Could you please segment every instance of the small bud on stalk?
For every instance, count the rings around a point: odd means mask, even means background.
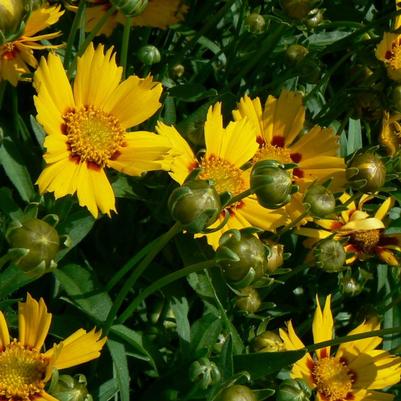
[[[168,201],[168,207],[173,218],[184,226],[186,230],[193,233],[197,233],[202,231],[216,221],[221,211],[221,205],[220,198],[214,187],[209,181],[203,180],[194,180],[185,183],[180,187],[175,189],[171,194]]]
[[[284,344],[282,340],[279,335],[272,331],[265,331],[265,332],[256,337],[253,341],[252,347],[255,352],[279,352],[285,350]]]
[[[127,17],[132,17],[137,16],[143,13],[148,5],[148,0],[110,0],[111,4],[116,7],[118,11],[119,11]]]
[[[198,360],[192,363],[189,369],[189,375],[191,382],[198,382],[203,390],[205,390],[209,387],[219,382],[221,378],[221,374],[216,364],[205,357],[203,357]]]
[[[148,45],[141,47],[138,51],[137,56],[140,61],[144,64],[150,66],[159,63],[161,59],[161,56],[159,51],[158,48],[152,45]]]
[[[308,27],[312,29],[317,27],[318,26],[323,22],[324,18],[323,13],[324,13],[322,9],[316,8],[311,10],[308,14],[306,18],[305,23]]]
[[[249,387],[235,384],[223,390],[217,399],[217,401],[258,401],[256,396]]]
[[[343,270],[346,259],[346,254],[343,245],[338,241],[331,238],[327,238],[318,242],[314,248],[313,251],[314,256],[316,265],[323,270],[330,273],[334,272],[338,272]]]
[[[31,12],[32,8],[32,1],[16,0],[4,0],[0,2],[0,45],[1,45],[7,42],[12,41],[19,37],[23,32],[26,22]]]
[[[312,394],[312,391],[302,379],[287,379],[282,382],[277,392],[276,401],[309,401]]]
[[[287,59],[291,64],[295,65],[299,64],[302,60],[304,60],[306,56],[309,52],[308,49],[303,46],[299,44],[291,44],[287,49],[285,54]]]
[[[264,30],[266,24],[263,16],[257,13],[252,13],[246,17],[246,23],[249,27],[250,32],[255,34],[262,33]]]
[[[69,375],[60,375],[56,384],[50,388],[51,392],[49,393],[60,401],[92,401],[93,399],[89,393],[87,389],[87,382],[86,377],[82,374],[78,374],[73,377]]]
[[[250,286],[244,288],[239,292],[242,294],[237,296],[236,305],[238,308],[240,310],[247,313],[254,313],[258,311],[261,305],[261,299],[259,294],[257,290]]]
[[[322,185],[318,184],[312,184],[308,189],[304,197],[303,202],[310,205],[310,215],[321,218],[326,216],[334,212],[336,204],[335,198],[333,194],[329,189]]]
[[[181,64],[176,64],[170,69],[170,73],[171,77],[175,79],[180,78],[184,75],[185,71],[185,67]]]
[[[281,5],[284,10],[290,17],[295,19],[300,20],[306,17],[311,10],[321,1],[317,0],[280,0]]]

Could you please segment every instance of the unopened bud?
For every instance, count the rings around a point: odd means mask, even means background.
[[[322,240],[317,243],[313,250],[314,255],[315,259],[316,265],[327,272],[337,272],[343,270],[346,259],[346,254],[343,245],[338,241],[331,238],[327,238]]]
[[[161,60],[161,56],[159,51],[158,48],[152,45],[148,45],[141,47],[138,51],[137,55],[139,60],[144,64],[149,66],[155,64],[159,63]]]
[[[69,375],[60,375],[56,384],[53,387],[52,385],[50,394],[54,397],[61,401],[91,401],[93,400],[92,396],[88,393],[87,386],[87,382],[86,377],[82,374],[78,374],[73,377]]]
[[[277,352],[284,351],[285,347],[283,342],[279,335],[272,331],[266,331],[255,338],[252,345],[254,352]]]
[[[118,12],[119,11],[127,17],[132,17],[137,16],[143,13],[148,5],[148,0],[110,0],[110,3],[117,8]]]
[[[335,198],[333,194],[329,189],[322,185],[318,184],[312,184],[308,189],[305,195],[303,202],[310,205],[310,214],[313,216],[322,218],[334,212],[336,204]]]
[[[315,0],[280,0],[281,5],[289,17],[300,20],[306,17],[309,13],[319,1]]]
[[[312,394],[312,391],[302,379],[287,379],[282,382],[277,392],[276,401],[309,401]]]
[[[324,14],[322,9],[314,8],[316,9],[311,10],[306,17],[305,23],[308,27],[312,29],[317,27],[318,26],[322,23],[324,18]]]
[[[263,16],[257,13],[251,13],[246,19],[246,23],[249,27],[250,32],[257,34],[263,32],[266,24]]]
[[[266,269],[268,273],[272,273],[276,271],[277,269],[283,265],[284,261],[284,247],[282,244],[274,243],[270,243],[268,244],[269,250],[269,254],[267,258],[267,260]]]
[[[236,305],[238,308],[240,310],[247,313],[254,313],[258,311],[261,305],[261,299],[259,294],[257,290],[249,286],[244,288],[240,292],[241,294],[237,296]]]
[[[198,360],[192,363],[189,369],[189,374],[191,382],[198,382],[203,390],[205,390],[209,387],[219,382],[221,378],[221,374],[216,364],[205,357],[203,357]]]
[[[257,397],[249,387],[235,384],[223,390],[217,399],[217,401],[257,401]]]
[[[308,49],[303,46],[299,44],[292,44],[287,48],[286,53],[286,57],[288,61],[292,64],[297,64],[301,62],[309,52]]]

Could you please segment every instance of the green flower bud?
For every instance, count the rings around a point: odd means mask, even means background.
[[[236,282],[240,287],[244,287],[250,284],[256,279],[261,278],[265,273],[265,268],[267,261],[267,250],[263,243],[254,235],[246,229],[241,230],[229,230],[222,235],[219,242],[219,247],[216,252],[217,260],[221,256],[219,264],[226,279],[230,282]],[[231,259],[223,257],[228,254],[234,255]]]
[[[305,23],[308,27],[312,29],[317,27],[318,26],[322,23],[324,18],[323,14],[323,10],[321,9],[315,8],[317,9],[314,9],[309,12],[305,21]]]
[[[159,63],[161,59],[161,56],[159,51],[158,48],[152,45],[148,45],[141,47],[138,51],[137,55],[139,60],[144,64],[149,66],[155,64]]]
[[[401,85],[397,85],[393,87],[391,91],[391,97],[390,95],[391,105],[393,110],[399,113],[401,113]]]
[[[203,180],[194,180],[186,183],[181,187],[175,189],[171,194],[168,201],[168,207],[173,218],[184,226],[186,230],[193,233],[197,233],[202,231],[216,221],[221,211],[221,205],[220,198],[214,187],[210,182]]]
[[[236,305],[238,308],[240,310],[247,313],[254,313],[258,311],[260,307],[262,302],[259,294],[257,290],[252,287],[248,286],[240,290],[241,294],[237,296]]]
[[[26,21],[30,14],[32,7],[32,1],[16,0],[2,0],[0,4],[0,46],[6,42],[14,40],[22,34]]]
[[[260,205],[266,208],[275,209],[282,207],[291,200],[291,195],[294,191],[294,187],[292,184],[292,179],[290,173],[283,168],[278,162],[270,160],[264,160],[256,163],[252,168],[250,180],[251,188],[254,192]]]
[[[318,184],[312,184],[308,189],[304,197],[303,202],[310,205],[310,214],[316,217],[324,217],[334,212],[336,204],[335,198],[333,194],[329,189],[322,185]]]
[[[281,383],[277,393],[276,401],[309,401],[312,394],[312,391],[302,379],[287,379]]]
[[[309,13],[319,1],[315,0],[280,0],[281,5],[285,12],[292,18],[300,20],[306,17]]]
[[[217,399],[217,401],[258,401],[256,396],[249,387],[235,384],[223,390]]]
[[[203,357],[198,360],[192,363],[189,369],[189,375],[191,382],[198,382],[203,390],[206,390],[210,386],[215,384],[219,382],[221,378],[221,374],[216,364],[205,357]]]
[[[301,45],[297,44],[291,44],[287,49],[285,54],[287,59],[290,63],[295,65],[301,62],[309,52],[308,49]]]
[[[346,260],[346,254],[343,246],[340,242],[335,240],[331,238],[327,238],[318,242],[315,247],[313,251],[315,259],[316,265],[327,272],[337,272],[342,270]]]
[[[46,222],[36,218],[32,218],[21,223],[12,225],[8,230],[6,236],[8,242],[12,248],[26,249],[26,254],[13,262],[27,273],[33,272],[38,266],[43,266],[43,273],[47,270],[55,267],[54,258],[59,250],[60,244],[59,236],[55,228]]]
[[[110,0],[111,4],[116,7],[119,11],[127,17],[133,17],[142,14],[148,5],[148,0]]]
[[[49,393],[60,401],[91,401],[93,400],[92,396],[88,393],[87,386],[87,382],[86,377],[82,374],[78,374],[73,377],[68,375],[60,375],[57,382],[53,387],[52,385]]]
[[[266,331],[258,336],[253,340],[252,347],[255,352],[277,352],[284,351],[285,347],[283,342],[279,335],[272,331]]]
[[[262,33],[264,30],[266,25],[265,20],[263,16],[257,13],[252,13],[246,17],[246,24],[248,25],[250,32],[255,34]]]
[[[339,283],[340,291],[345,295],[352,297],[360,294],[362,291],[364,287],[362,283],[358,282],[358,281],[354,276],[353,278],[350,274],[346,274],[340,278]]]
[[[274,243],[270,243],[268,244],[269,248],[269,254],[267,258],[266,270],[268,273],[272,273],[276,271],[277,269],[283,265],[284,261],[284,247],[282,244]]]
[[[185,67],[181,64],[175,64],[170,70],[170,74],[172,77],[173,78],[180,78],[184,75],[185,71]]]
[[[374,192],[380,189],[384,185],[386,178],[386,168],[380,157],[373,152],[367,151],[355,155],[352,159],[346,171],[346,176],[349,182],[352,187],[365,193],[368,192]]]

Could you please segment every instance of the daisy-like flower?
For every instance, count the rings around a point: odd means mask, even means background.
[[[293,195],[292,200],[285,208],[293,220],[303,213],[302,194],[313,181],[322,182],[333,177],[332,188],[337,189],[345,184],[345,164],[343,158],[337,156],[339,148],[338,138],[331,129],[315,126],[307,133],[302,135],[305,119],[305,110],[302,95],[299,93],[283,90],[278,99],[273,96],[269,96],[263,109],[259,98],[252,99],[246,96],[241,99],[237,110],[233,111],[234,119],[238,121],[246,116],[255,128],[257,135],[258,150],[253,158],[254,163],[260,160],[276,160],[282,163],[296,163],[297,167],[292,170],[294,182],[300,186],[300,192]]]
[[[202,169],[199,179],[212,179],[215,183],[215,187],[218,193],[229,192],[235,196],[249,189],[249,178],[250,172],[242,170],[242,166],[254,157],[258,147],[256,140],[256,131],[246,118],[236,122],[230,122],[228,126],[224,129],[221,111],[221,102],[209,108],[204,128],[206,147],[204,155],[198,160],[188,144],[174,128],[159,122],[157,129],[158,133],[171,141],[173,150],[177,155],[173,160],[170,176],[181,185],[192,170],[196,168]],[[287,219],[283,210],[268,210],[259,205],[255,197],[251,196],[245,198],[229,207],[229,218],[227,223],[222,229],[207,235],[208,243],[216,249],[221,234],[230,229],[238,229],[255,226],[268,231],[273,231],[279,226],[283,225]],[[221,224],[224,219],[223,213],[217,222],[212,228]]]
[[[48,311],[43,299],[36,301],[28,293],[26,302],[19,304],[18,322],[19,330],[19,338],[11,338],[4,315],[0,310],[0,398],[4,401],[58,401],[44,390],[45,385],[51,377],[53,369],[63,369],[75,366],[98,358],[107,338],[100,339],[101,332],[94,329],[90,332],[80,329],[58,344],[56,344],[46,352],[41,352],[50,327],[52,315]]]
[[[385,112],[383,118],[382,123],[382,127],[379,139],[381,144],[385,147],[388,154],[392,156],[399,150],[401,143],[401,113],[396,113],[391,116],[389,112]]]
[[[376,391],[400,382],[401,366],[401,358],[392,355],[388,352],[377,348],[382,340],[379,336],[370,338],[342,343],[334,355],[330,347],[320,348],[313,356],[309,353],[293,365],[290,377],[302,379],[312,388],[316,391],[316,401],[393,401],[394,395]],[[312,328],[314,343],[332,340],[334,324],[330,306],[331,296],[329,295],[326,300],[323,312],[317,298],[317,307],[313,319]],[[287,350],[296,350],[304,348],[304,345],[295,332],[291,320],[287,324],[287,330],[280,329],[280,335]],[[380,329],[380,324],[374,320],[364,322],[351,331],[348,335],[360,334]]]
[[[182,0],[149,0],[148,5],[142,14],[132,18],[132,26],[142,26],[155,28],[166,29],[170,26],[175,24],[183,20],[188,8],[186,5],[184,5]],[[100,19],[111,6],[110,2],[106,0],[91,0],[94,6],[89,6],[86,11],[87,21],[86,30],[91,32]],[[107,36],[110,36],[117,24],[124,24],[126,19],[122,13],[116,11],[105,23],[102,28],[98,33],[98,35],[103,34]]]
[[[109,215],[111,211],[115,211],[115,197],[105,172],[105,167],[109,167],[129,175],[138,175],[151,170],[168,169],[166,156],[170,149],[170,145],[167,139],[153,133],[141,131],[131,133],[126,130],[143,122],[155,113],[160,107],[161,84],[153,81],[150,76],[144,79],[132,76],[120,83],[123,69],[117,65],[111,48],[104,54],[103,46],[99,45],[95,51],[92,43],[78,61],[74,85],[72,89],[59,57],[51,53],[47,59],[42,58],[40,65],[34,76],[34,82],[38,95],[34,98],[37,111],[37,119],[47,133],[44,145],[47,150],[44,157],[47,164],[37,181],[41,193],[53,191],[56,198],[77,192],[79,204],[88,208],[94,217],[98,217],[98,210]]]
[[[321,219],[314,221],[321,228],[310,228],[304,227],[297,230],[296,233],[310,238],[304,242],[306,246],[311,246],[318,241],[328,237],[335,233],[335,239],[343,241],[346,253],[350,255],[345,263],[350,264],[357,260],[364,260],[376,256],[381,260],[386,263],[393,266],[399,266],[399,261],[393,251],[401,251],[401,235],[397,234],[385,234],[386,222],[385,218],[394,204],[394,199],[391,197],[387,198],[377,210],[373,217],[363,210],[364,204],[373,197],[368,195],[363,195],[357,206],[354,202],[350,202],[347,206],[347,210],[343,211],[336,219]],[[349,194],[344,194],[340,197],[340,201],[344,203],[350,199]]]
[[[37,34],[52,25],[56,23],[64,12],[60,10],[60,6],[44,6],[33,11],[29,17],[22,35],[17,39],[0,46],[0,79],[9,81],[14,86],[16,86],[22,75],[30,72],[30,67],[36,70],[38,63],[34,55],[34,50],[46,49],[59,47],[60,46],[43,45],[39,42],[43,40],[49,40],[61,35],[61,32],[56,32],[45,34]]]

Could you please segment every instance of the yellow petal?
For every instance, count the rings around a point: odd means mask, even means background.
[[[395,396],[392,394],[385,393],[381,392],[374,391],[370,391],[363,397],[363,401],[391,401],[393,400]],[[356,401],[359,401],[357,398]]]
[[[382,248],[383,247],[376,247],[375,251],[379,258],[385,263],[391,266],[398,266],[400,265],[399,261],[391,250]]]
[[[316,294],[316,299],[317,305],[314,316],[312,326],[313,338],[315,344],[321,342],[332,340],[333,336],[333,330],[334,326],[332,314],[330,306],[331,302],[331,295],[326,296],[325,305],[322,313],[318,297]],[[330,353],[330,347],[326,347],[318,351],[318,355],[324,353],[325,353],[327,357]]]
[[[30,37],[52,25],[55,24],[64,13],[64,10],[60,11],[61,7],[59,4],[58,6],[46,7],[41,7],[33,11],[29,17],[24,31],[24,37]]]
[[[339,232],[343,233],[355,231],[364,231],[369,230],[384,229],[385,227],[382,221],[375,218],[367,218],[363,219],[357,219],[350,221],[344,225],[339,229]]]
[[[28,292],[26,302],[19,304],[18,320],[19,322],[19,341],[26,346],[38,350],[40,350],[48,333],[51,322],[52,315],[47,312],[47,308],[42,298],[40,298],[39,302],[33,299]]]
[[[10,337],[8,327],[3,313],[0,310],[0,349],[5,349],[3,348],[10,344]]]
[[[376,219],[383,220],[387,215],[390,209],[394,206],[395,200],[393,197],[388,197],[377,210],[375,216]]]
[[[240,101],[238,105],[238,109],[232,112],[234,120],[239,121],[245,117],[249,120],[256,130],[257,136],[263,138],[263,132],[262,109],[260,100],[257,96],[255,99],[251,99],[247,96],[244,96]]]

